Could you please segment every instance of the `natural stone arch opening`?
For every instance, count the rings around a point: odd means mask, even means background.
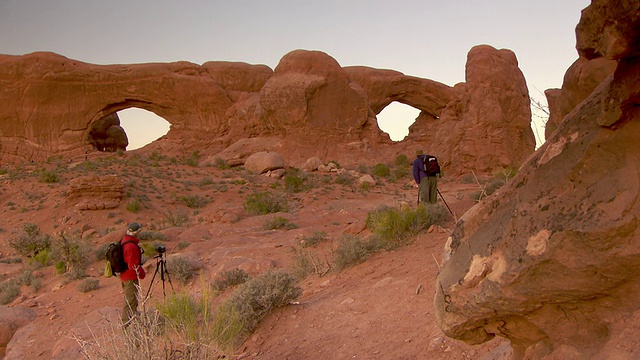
[[[120,120],[120,125],[126,133],[128,138],[128,143],[127,150],[134,150],[145,146],[167,134],[170,129],[171,124],[166,120],[153,112],[139,108],[133,107],[116,112]]]
[[[393,141],[401,141],[408,135],[410,126],[414,124],[420,113],[420,110],[408,105],[398,102],[392,102],[381,111],[377,116],[378,125],[381,130],[388,134]]]

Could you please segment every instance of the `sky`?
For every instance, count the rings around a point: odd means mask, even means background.
[[[589,0],[328,0],[305,1],[298,0],[0,0],[0,54],[21,55],[37,51],[51,51],[75,60],[96,64],[122,64],[185,61],[201,64],[208,61],[233,61],[266,65],[274,69],[285,54],[296,49],[317,50],[330,54],[341,66],[359,65],[399,71],[407,75],[434,80],[452,86],[465,80],[466,53],[475,45],[486,44],[499,49],[510,49],[515,53],[532,97],[545,103],[544,90],[561,87],[565,70],[579,57],[575,48],[575,29],[583,9],[590,4]],[[137,109],[118,112],[130,142],[129,151],[166,133],[169,124],[142,115],[147,111]],[[393,102],[378,115],[379,127],[397,141],[405,136],[419,111]],[[534,115],[534,133],[543,138],[542,119]]]

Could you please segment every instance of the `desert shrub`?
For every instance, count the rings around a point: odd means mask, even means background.
[[[284,179],[285,187],[286,192],[295,193],[301,192],[307,189],[306,183],[307,179],[303,172],[297,170],[286,174]]]
[[[186,241],[180,241],[176,246],[177,249],[180,250],[184,249],[189,246],[190,246],[190,243]]]
[[[148,230],[143,230],[145,231],[141,231],[137,238],[140,240],[148,241],[146,240],[162,241],[166,241],[168,240],[167,236],[159,232],[155,231]]]
[[[356,236],[345,234],[339,239],[338,246],[334,251],[333,260],[336,270],[341,270],[360,263],[364,261],[370,254],[378,249],[374,246],[374,243],[367,241]]]
[[[14,278],[19,285],[21,285],[30,286],[32,283],[34,279],[33,271],[28,269],[26,269],[22,271]]]
[[[39,176],[39,181],[43,183],[55,183],[60,182],[60,178],[58,173],[54,170],[50,170],[42,169]]]
[[[0,283],[0,305],[4,305],[8,304],[17,298],[20,294],[20,286],[16,281],[12,279],[13,280],[8,280]]]
[[[110,243],[102,243],[104,244],[100,244],[94,251],[95,260],[105,260],[106,250]]]
[[[201,330],[198,323],[200,314],[204,312],[201,304],[189,295],[184,293],[168,295],[163,302],[157,305],[157,308],[172,328],[183,332],[186,338],[191,341],[199,339]]]
[[[381,163],[377,163],[372,169],[372,174],[381,177],[389,177],[391,173],[390,172],[390,168],[386,165]]]
[[[17,237],[9,240],[9,245],[20,255],[31,258],[41,252],[49,249],[51,245],[51,240],[49,235],[41,235],[40,230],[38,225],[31,223],[25,223],[22,228]]]
[[[97,278],[87,278],[83,280],[76,286],[78,290],[84,293],[91,291],[96,290],[99,288],[99,279]]]
[[[292,275],[298,279],[302,279],[312,273],[322,276],[326,274],[331,268],[331,264],[326,255],[325,256],[324,261],[320,258],[319,254],[315,251],[303,246],[292,247],[292,256],[291,269]]]
[[[23,263],[22,262],[22,258],[18,257],[6,257],[8,258],[4,258],[0,259],[0,263],[9,264]]]
[[[140,202],[137,198],[133,197],[135,198],[131,198],[127,203],[125,207],[126,210],[132,212],[132,213],[136,213],[140,208]]]
[[[399,167],[394,168],[393,175],[396,180],[406,178],[409,173],[408,167],[403,166],[399,166]]]
[[[279,216],[276,216],[265,220],[263,224],[263,229],[267,230],[282,229],[280,228],[290,229],[294,229],[298,227],[296,224],[289,222],[289,220],[283,217]]]
[[[166,264],[167,270],[171,275],[170,276],[175,279],[184,284],[188,282],[192,278],[194,274],[194,268],[190,262],[185,258],[181,256],[173,256],[168,259]]]
[[[147,258],[152,258],[158,255],[158,248],[161,247],[165,247],[164,243],[163,243],[159,241],[154,241],[151,243],[147,242],[138,244],[140,245],[140,246],[143,250],[143,256]]]
[[[197,167],[199,161],[201,157],[199,150],[195,150],[197,151],[192,152],[187,158],[183,159],[183,164],[194,167]]]
[[[179,197],[179,200],[184,203],[187,207],[192,208],[201,208],[205,206],[210,202],[207,198],[197,195],[186,195],[184,196]]]
[[[354,183],[354,179],[349,173],[345,172],[344,172],[335,177],[334,182],[341,185],[350,186]]]
[[[212,285],[213,289],[219,291],[223,291],[230,287],[244,283],[250,279],[250,275],[243,270],[238,268],[237,268],[223,272],[217,279],[215,279]]]
[[[322,231],[319,231],[315,232],[310,236],[304,238],[301,242],[301,246],[306,247],[314,247],[323,242],[327,239],[327,233]]]
[[[370,190],[373,185],[372,183],[368,182],[361,182],[359,186],[359,189],[364,192],[366,192]]]
[[[214,163],[214,167],[221,170],[225,170],[230,168],[230,166],[227,161],[223,159],[218,157],[219,158],[215,158]]]
[[[60,273],[67,274],[73,278],[80,278],[85,276],[85,270],[92,261],[89,255],[92,251],[91,245],[81,239],[74,237],[70,238],[61,233],[59,238],[58,238],[52,243],[51,250],[51,259],[56,263],[56,270],[60,271]]]
[[[407,167],[411,165],[411,163],[406,155],[402,154],[398,154],[395,159],[394,162],[394,164],[398,167]]]
[[[275,194],[267,191],[263,192],[255,193],[248,195],[242,207],[250,214],[255,215],[262,215],[272,213],[288,211],[288,205],[286,197],[280,194]]]
[[[223,348],[232,348],[240,341],[242,336],[246,335],[253,331],[259,322],[264,316],[275,308],[287,305],[301,295],[302,290],[297,284],[297,280],[286,271],[279,270],[264,273],[241,285],[230,298],[222,302],[215,312],[213,323],[213,334],[219,346]]]
[[[407,208],[402,209],[385,206],[368,213],[366,221],[367,226],[377,238],[381,241],[385,248],[389,249],[407,242],[420,231],[434,225],[438,225],[443,223],[448,219],[449,214],[443,206],[438,204],[429,204],[425,205],[420,205],[417,209]]]
[[[111,321],[111,328],[107,328],[99,335],[95,334],[89,338],[81,337],[73,335],[74,339],[78,342],[82,356],[86,359],[175,359],[193,360],[200,359],[209,360],[218,359],[222,356],[211,345],[211,341],[206,342],[206,338],[201,337],[208,333],[208,331],[195,332],[199,339],[195,340],[189,340],[185,326],[175,325],[172,321],[166,320],[159,310],[148,310],[142,312],[127,328],[123,329]],[[167,330],[174,330],[170,335]]]
[[[189,218],[187,213],[183,209],[179,209],[174,212],[168,211],[165,215],[164,223],[169,227],[182,227],[186,226],[189,222]]]

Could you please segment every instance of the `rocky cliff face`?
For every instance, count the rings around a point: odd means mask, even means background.
[[[440,326],[447,335],[471,343],[481,343],[495,336],[501,336],[510,340],[518,356],[535,359],[635,358],[640,348],[632,333],[639,327],[640,311],[636,300],[640,294],[640,233],[639,226],[640,206],[637,200],[640,193],[640,152],[637,144],[640,131],[640,92],[637,85],[640,80],[640,4],[636,1],[619,1],[595,0],[584,12],[577,28],[577,42],[581,58],[569,73],[564,84],[574,84],[575,108],[568,112],[551,137],[523,166],[513,181],[491,197],[471,209],[459,220],[446,246],[444,263],[437,280],[436,311]],[[578,68],[593,65],[596,60],[607,69],[614,63],[612,74],[596,86],[581,80]]]
[[[153,146],[159,150],[188,153],[197,150],[206,157],[212,157],[242,139],[280,139],[270,150],[281,151],[289,164],[296,164],[314,155],[356,164],[389,160],[398,153],[423,148],[441,157],[448,175],[460,174],[471,170],[490,173],[501,167],[517,167],[533,152],[534,144],[526,86],[513,52],[482,46],[470,51],[467,67],[467,82],[454,88],[431,80],[408,76],[396,71],[357,67],[342,68],[335,59],[319,51],[295,50],[285,55],[274,71],[263,65],[223,62],[209,62],[199,65],[186,62],[124,65],[91,65],[50,53],[37,53],[21,56],[0,55],[0,161],[12,163],[43,160],[53,155],[80,157],[91,151],[120,151],[129,143],[114,113],[127,108],[136,107],[152,111],[172,124],[169,133]],[[377,126],[376,115],[394,100],[421,109],[421,115],[404,141],[395,144]]]

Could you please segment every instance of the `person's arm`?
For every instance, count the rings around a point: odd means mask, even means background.
[[[415,158],[413,162],[413,174],[414,180],[418,185],[420,182],[420,172],[419,163],[418,165],[419,158]]]

